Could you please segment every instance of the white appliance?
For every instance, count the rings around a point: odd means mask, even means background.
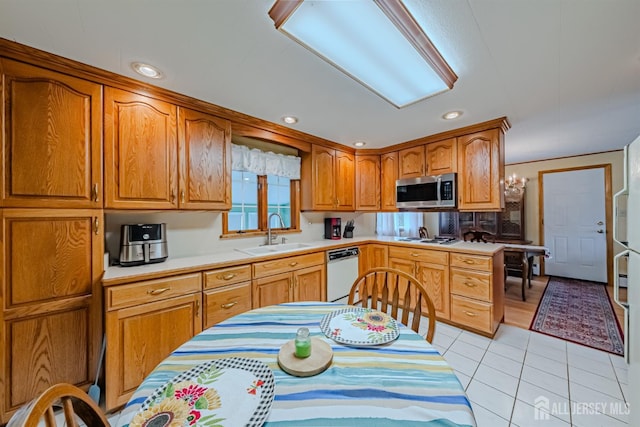
[[[615,217],[613,230],[615,241],[623,246],[625,250],[616,256],[614,262],[614,300],[625,309],[625,328],[624,332],[625,346],[625,358],[629,366],[629,393],[628,400],[631,412],[629,422],[630,426],[640,426],[640,369],[640,136],[624,149],[624,188],[614,196]],[[620,270],[626,263],[626,270],[627,300],[620,300]]]
[[[348,295],[353,284],[358,277],[359,250],[356,246],[350,248],[346,248],[327,251],[327,301],[347,303]]]

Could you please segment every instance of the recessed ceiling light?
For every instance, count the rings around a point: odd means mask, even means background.
[[[283,118],[282,116],[282,121],[288,124],[294,124],[298,122],[298,118],[293,116],[284,116]]]
[[[367,144],[366,143],[365,141],[357,141],[352,144],[356,147],[363,147]]]
[[[143,76],[151,78],[158,79],[162,78],[163,74],[155,67],[151,65],[143,63],[137,62],[132,63],[132,68],[139,74]]]
[[[459,111],[451,111],[446,113],[441,117],[444,118],[446,120],[450,120],[455,119],[461,116],[463,112]]]

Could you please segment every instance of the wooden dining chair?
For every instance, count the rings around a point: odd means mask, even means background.
[[[350,289],[348,304],[378,310],[388,314],[405,325],[409,326],[417,333],[425,307],[429,323],[426,339],[431,344],[435,331],[436,316],[433,302],[421,283],[414,276],[396,269],[382,267],[371,269],[358,277]],[[409,314],[414,315],[410,326],[409,322]],[[401,313],[401,319],[397,316]]]
[[[46,427],[56,427],[55,409],[61,407],[64,415],[64,425],[68,427],[78,427],[78,420],[82,421],[86,426],[97,427],[111,427],[109,422],[98,405],[81,389],[73,385],[65,383],[61,383],[52,386],[43,392],[36,398],[18,410],[8,422],[7,427],[38,427],[43,420]]]

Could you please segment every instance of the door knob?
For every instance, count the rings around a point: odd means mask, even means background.
[[[600,229],[596,231],[598,232],[596,233],[600,233],[601,234],[605,232],[601,229]]]

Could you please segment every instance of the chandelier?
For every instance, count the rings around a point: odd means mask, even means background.
[[[515,173],[507,177],[505,181],[505,197],[507,201],[516,201],[522,198],[523,196],[526,183],[529,180],[526,177],[518,178]]]

